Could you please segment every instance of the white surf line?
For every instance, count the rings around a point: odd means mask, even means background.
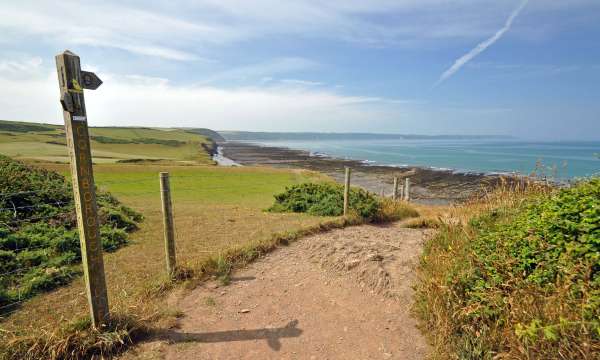
[[[447,79],[449,78],[462,68],[467,63],[480,54],[496,42],[510,29],[516,17],[520,14],[524,7],[528,4],[529,0],[524,0],[510,15],[502,28],[497,31],[493,36],[482,42],[466,54],[456,60],[452,66],[442,74],[437,82],[433,85],[433,89],[438,86]]]

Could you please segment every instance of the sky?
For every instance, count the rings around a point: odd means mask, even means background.
[[[67,48],[80,56],[83,70],[94,71],[105,82],[98,90],[85,92],[90,126],[206,127],[218,130],[357,132],[429,134],[491,134],[543,140],[600,140],[600,0],[328,0],[274,0],[68,1],[0,0],[0,119],[62,124],[54,56]]]

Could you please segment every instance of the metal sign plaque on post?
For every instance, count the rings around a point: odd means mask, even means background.
[[[95,74],[88,72],[82,72],[80,68],[80,58],[68,50],[56,56],[56,62],[65,126],[65,130],[70,159],[74,196],[81,247],[83,269],[92,323],[97,329],[108,318],[109,312],[98,217],[89,137],[83,89],[96,89],[102,82]]]

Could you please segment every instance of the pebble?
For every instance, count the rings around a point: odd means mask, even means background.
[[[243,309],[238,312],[242,313],[248,313],[251,311],[248,309]]]

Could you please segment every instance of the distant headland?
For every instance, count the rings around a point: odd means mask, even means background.
[[[259,140],[264,141],[289,140],[386,140],[384,139],[395,140],[401,139],[410,140],[480,140],[484,139],[499,140],[504,140],[515,139],[514,137],[505,135],[431,135],[409,134],[371,133],[345,133],[323,132],[261,132],[239,131],[217,131],[223,138],[229,141]]]

